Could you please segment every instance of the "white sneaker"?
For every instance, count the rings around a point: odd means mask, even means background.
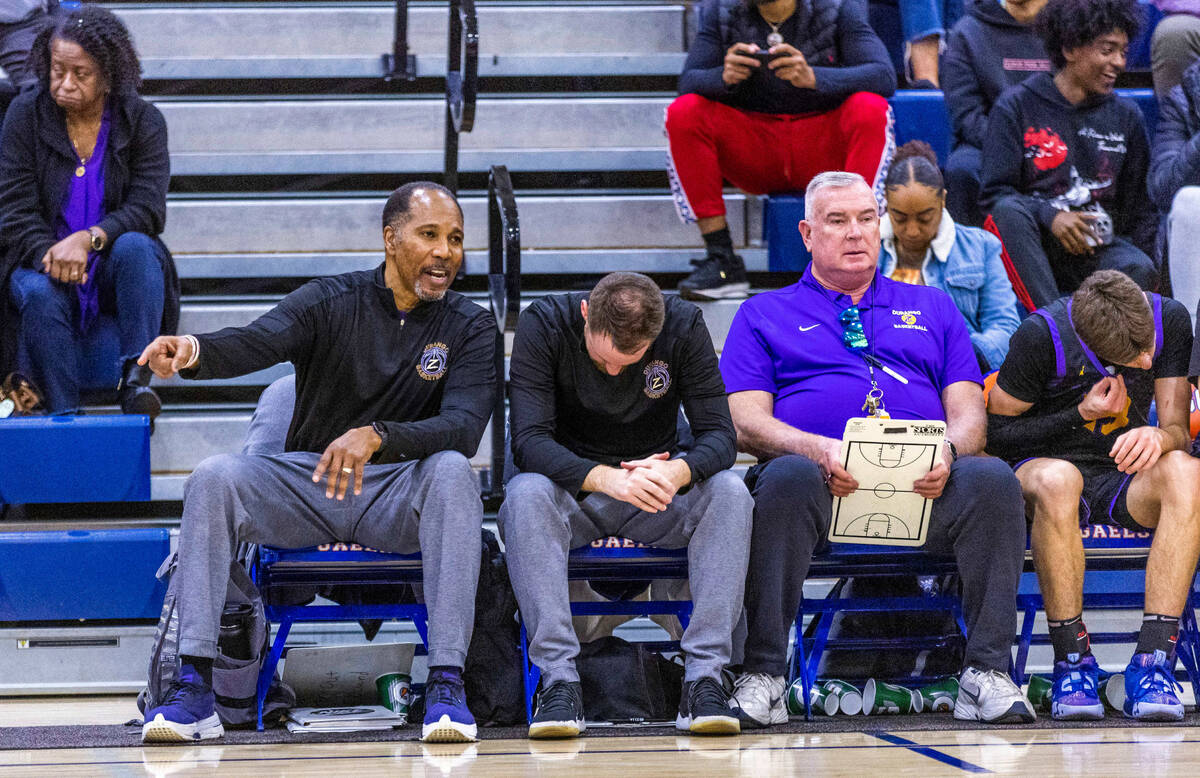
[[[781,676],[773,676],[763,673],[743,673],[737,677],[729,702],[730,708],[738,712],[738,718],[746,728],[759,728],[788,722],[788,716],[784,696],[787,686],[785,678]]]
[[[996,670],[984,671],[968,667],[962,673],[959,680],[959,691],[954,709],[954,718],[964,720],[976,720],[991,723],[1030,723],[1037,719],[1032,705],[1007,674]]]

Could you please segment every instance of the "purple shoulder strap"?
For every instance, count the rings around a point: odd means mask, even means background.
[[[1054,348],[1056,372],[1056,380],[1060,381],[1065,378],[1065,362],[1063,346],[1061,335],[1052,315],[1041,308],[1033,312],[1040,316],[1046,321]]]
[[[1156,293],[1151,293],[1150,296],[1154,313],[1156,338],[1155,343],[1154,359],[1156,360],[1162,354],[1164,334],[1162,315],[1162,296]]]

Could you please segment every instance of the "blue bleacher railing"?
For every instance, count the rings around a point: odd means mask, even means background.
[[[416,56],[408,52],[407,28],[408,22],[408,0],[396,0],[393,46],[393,51],[382,55],[385,82],[402,81],[410,82],[416,80]]]
[[[488,199],[489,271],[488,281],[490,307],[497,324],[495,359],[497,374],[503,381],[505,353],[505,332],[515,332],[520,306],[520,266],[521,246],[519,217],[513,189],[507,167],[494,165],[489,172]],[[486,500],[498,507],[503,498],[505,450],[505,422],[506,392],[498,392],[494,409],[491,433],[492,461]]]
[[[478,88],[478,25],[474,0],[450,0],[449,6],[450,10],[447,57],[444,162],[444,185],[457,194],[459,133],[472,131],[473,126]]]

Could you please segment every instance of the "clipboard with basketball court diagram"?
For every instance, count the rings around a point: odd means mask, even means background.
[[[912,491],[912,484],[926,474],[936,465],[945,436],[945,423],[940,421],[901,420],[871,417],[848,419],[842,441],[841,462],[860,487],[848,497],[835,498],[829,536],[831,542],[904,546],[923,546],[926,540],[932,502]]]

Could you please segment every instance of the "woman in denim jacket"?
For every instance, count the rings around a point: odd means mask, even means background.
[[[935,154],[929,145],[920,141],[910,141],[897,151],[885,180],[887,212],[881,221],[882,250],[879,259],[881,271],[893,280],[936,287],[948,293],[965,319],[980,366],[985,373],[1000,366],[1008,350],[1010,338],[1019,325],[1018,303],[1005,269],[1000,240],[983,230],[956,224],[945,208],[945,187]]]

